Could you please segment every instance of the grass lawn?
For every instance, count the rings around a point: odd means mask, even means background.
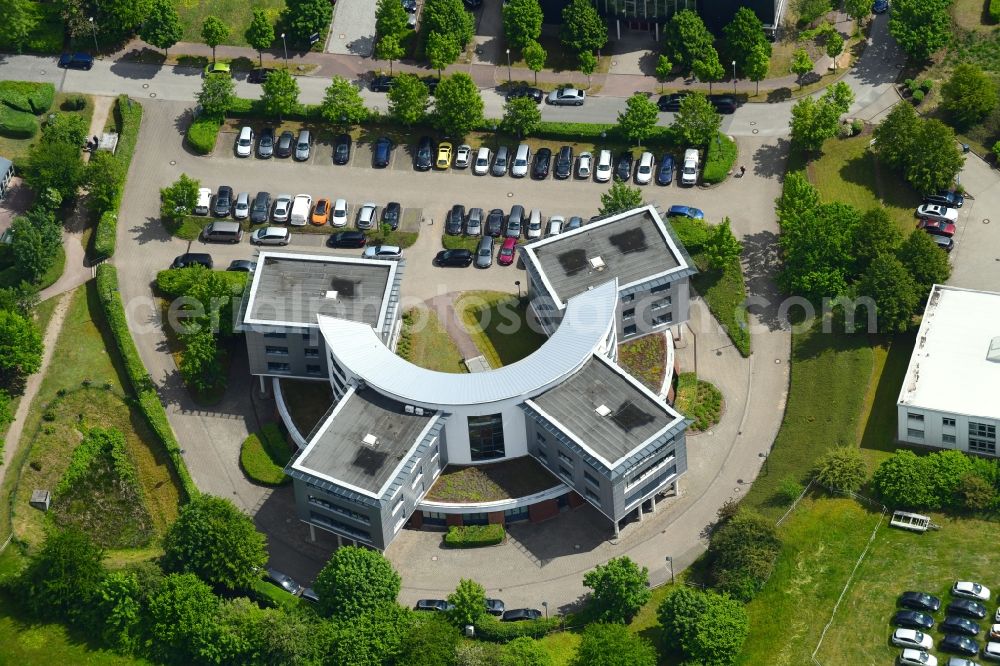
[[[665,375],[665,368],[666,340],[663,334],[648,335],[622,344],[618,347],[618,356],[619,364],[654,393],[660,393]]]
[[[41,131],[34,138],[26,139],[17,139],[0,136],[0,155],[15,162],[26,158],[32,145],[40,140]],[[49,113],[63,112],[83,116],[89,128],[94,109],[93,102],[89,95],[81,95],[87,99],[87,103],[83,110],[75,111],[63,111],[60,106],[69,97],[80,96],[75,93],[67,93],[57,92],[52,106]],[[62,34],[63,29],[61,20],[59,21],[58,34]],[[61,48],[61,39],[54,52],[58,53]],[[40,123],[44,116],[39,116]]]
[[[408,309],[403,316],[403,328],[396,352],[400,356],[421,367],[442,372],[463,373],[467,371],[464,365],[462,355],[433,311],[421,307]]]
[[[223,43],[240,46],[247,46],[243,35],[251,21],[253,9],[263,9],[272,24],[277,22],[278,17],[285,5],[284,0],[256,0],[252,3],[242,2],[238,0],[178,0],[176,6],[183,28],[182,41],[202,43],[201,30],[205,19],[209,16],[215,16],[222,19],[230,28],[230,37]]]
[[[508,293],[487,291],[471,291],[463,294],[455,305],[475,344],[493,368],[511,364],[529,355],[539,348],[547,339],[544,334],[533,329],[526,317],[527,303]]]
[[[329,410],[333,403],[333,397],[332,390],[328,381],[311,381],[291,379],[280,379],[280,384],[285,403],[293,422],[303,437],[307,436]]]
[[[539,639],[539,643],[545,648],[552,660],[552,666],[570,666],[575,656],[576,652],[581,640],[580,634],[573,631],[564,631],[555,633],[549,634]]]
[[[488,502],[521,497],[552,488],[561,483],[531,457],[524,456],[496,464],[468,466],[447,466],[428,493],[426,498],[433,501],[452,502]]]
[[[973,30],[983,32],[990,32],[995,24],[988,16],[988,4],[978,0],[953,0],[950,6],[950,12],[957,27],[967,30]]]
[[[579,73],[579,62],[575,54],[564,46],[557,35],[541,35],[538,41],[546,51],[545,69],[557,72],[574,72]],[[598,59],[594,74],[607,73],[610,68],[612,57],[603,55]],[[528,69],[526,62],[522,59],[520,51],[512,50],[510,55],[512,67]],[[525,77],[534,84],[534,78],[532,74],[518,73],[518,76]]]
[[[858,436],[862,452],[871,470],[898,448],[906,448],[894,442],[897,429],[897,414],[896,401],[903,382],[915,342],[916,330],[906,334],[894,336],[890,342],[873,347],[873,366],[872,378],[865,397]]]

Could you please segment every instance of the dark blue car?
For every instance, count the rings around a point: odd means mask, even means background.
[[[700,209],[693,207],[681,205],[672,205],[667,212],[667,218],[678,217],[685,217],[693,219],[704,219],[704,213]]]
[[[872,6],[872,12],[876,14],[881,14],[886,13],[889,9],[889,0],[875,0]]]
[[[665,154],[661,159],[656,177],[656,184],[663,186],[671,184],[673,176],[674,164],[673,156],[670,154]]]
[[[387,168],[391,157],[392,143],[390,139],[386,137],[381,137],[376,141],[373,152],[372,164],[374,168]]]
[[[93,56],[85,53],[63,53],[60,57],[58,64],[59,68],[90,70],[93,65]]]

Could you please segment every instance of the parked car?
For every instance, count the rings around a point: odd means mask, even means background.
[[[941,639],[938,644],[937,649],[944,652],[948,652],[968,656],[974,656],[978,654],[979,650],[979,644],[974,640],[966,636],[949,634]]]
[[[484,146],[478,149],[473,167],[473,173],[476,175],[485,175],[489,170],[491,158],[491,150]]]
[[[387,93],[394,83],[394,77],[387,75],[379,75],[372,78],[370,85],[370,89],[374,92]]]
[[[474,237],[480,236],[482,234],[484,218],[484,212],[482,208],[474,207],[469,210],[465,225],[465,231],[466,235]]]
[[[542,612],[536,609],[524,608],[504,611],[501,620],[507,622],[522,621],[539,619],[542,615]]]
[[[737,99],[731,95],[709,95],[708,100],[719,114],[733,114],[739,105]]]
[[[680,180],[682,185],[689,186],[693,186],[697,184],[700,165],[700,156],[697,149],[686,149],[684,155],[684,159],[682,167]]]
[[[957,599],[950,602],[946,609],[947,613],[963,615],[975,619],[982,619],[986,617],[987,613],[985,606],[978,602],[967,599]]]
[[[546,99],[547,103],[551,105],[566,105],[581,106],[584,104],[586,97],[585,91],[575,88],[569,87],[550,92]]]
[[[453,145],[449,142],[441,142],[438,146],[435,164],[436,168],[443,170],[447,169],[451,166]]]
[[[680,217],[686,217],[692,219],[704,219],[704,215],[703,211],[697,208],[684,205],[671,205],[667,212],[667,218]]]
[[[236,197],[233,208],[233,217],[238,220],[245,219],[249,216],[250,206],[250,196],[248,192],[241,192]]]
[[[313,225],[321,226],[327,224],[330,217],[331,203],[328,198],[319,198],[314,205],[310,221]]]
[[[68,69],[91,70],[94,61],[93,56],[85,53],[62,53],[58,62],[58,67]]]
[[[1000,623],[995,623],[990,626],[990,629],[987,636],[991,639],[996,639],[1000,640]],[[978,624],[977,627],[978,630]]]
[[[580,228],[583,224],[582,217],[578,216],[571,216],[566,227],[566,231],[571,231]]]
[[[213,269],[213,261],[211,255],[206,253],[185,253],[176,257],[169,267],[172,269],[176,269],[199,265],[209,269]]]
[[[419,171],[429,171],[432,165],[432,139],[428,136],[422,136],[419,140],[414,155],[414,168]]]
[[[218,62],[212,62],[207,65],[204,70],[204,76],[213,75],[218,75],[231,76],[231,68],[228,63]]]
[[[334,142],[333,155],[333,160],[334,164],[341,165],[347,164],[350,160],[352,140],[349,134],[342,134],[337,136]]]
[[[893,616],[892,623],[898,626],[915,629],[928,630],[934,626],[934,619],[928,614],[923,612],[911,610],[900,610]]]
[[[296,143],[294,159],[298,161],[305,161],[309,159],[311,151],[311,134],[309,130],[301,129],[299,133]]]
[[[651,152],[646,151],[642,153],[635,171],[635,183],[641,185],[645,185],[650,183],[653,176],[654,158]]]
[[[336,227],[342,227],[347,225],[348,221],[348,205],[346,200],[342,198],[338,198],[334,203],[332,210],[330,225]]]
[[[938,662],[937,657],[931,655],[925,651],[914,649],[903,649],[899,657],[898,662],[899,666],[937,666]]]
[[[952,595],[980,601],[989,601],[992,595],[990,589],[976,582],[966,581],[956,581],[951,589]]]
[[[293,226],[304,226],[306,225],[312,209],[312,199],[311,195],[305,194],[297,194],[292,201],[288,223]]]
[[[612,174],[612,154],[610,150],[601,150],[598,155],[597,163],[595,169],[595,180],[598,182],[607,182],[611,180]]]
[[[265,226],[254,231],[251,235],[250,239],[252,244],[286,246],[290,240],[290,233],[288,227],[270,226]]]
[[[940,219],[954,223],[958,221],[958,213],[957,209],[951,208],[937,204],[922,204],[916,210],[916,216],[922,218]]]
[[[275,146],[274,153],[278,158],[287,158],[291,156],[294,149],[294,135],[291,131],[287,130],[281,133]]]
[[[539,209],[535,208],[530,211],[528,222],[526,228],[525,237],[530,240],[541,238],[543,230],[542,227],[542,217]]]
[[[942,249],[949,254],[953,250],[954,246],[954,242],[953,238],[943,236],[931,235],[932,240]]]
[[[674,163],[673,156],[669,153],[662,156],[656,176],[656,183],[662,186],[666,186],[671,184],[673,177]]]
[[[250,157],[253,150],[254,136],[252,129],[248,126],[243,126],[238,135],[235,145],[235,152],[237,157],[243,158]]]
[[[1000,642],[989,642],[982,648],[982,658],[993,661],[1000,661]]]
[[[436,89],[441,80],[436,77],[429,76],[425,77],[422,77],[421,80],[427,88],[430,96],[434,96],[436,93]]]
[[[289,218],[291,208],[292,198],[291,194],[278,194],[275,200],[271,218],[273,222],[286,223]]]
[[[939,630],[944,633],[972,636],[978,635],[980,628],[979,624],[965,617],[954,615],[949,615],[939,624]]]
[[[333,248],[360,248],[365,246],[366,242],[366,238],[363,232],[359,231],[343,231],[332,234],[327,241],[327,246]]]
[[[298,596],[304,588],[296,582],[289,576],[281,572],[274,569],[268,568],[266,575],[267,580],[279,586],[289,593]]]
[[[906,591],[899,596],[898,605],[915,610],[931,612],[935,612],[941,608],[941,599],[924,592],[914,591]]]
[[[226,270],[229,272],[239,272],[254,273],[256,269],[256,262],[251,260],[236,259],[232,261]]]
[[[250,210],[250,222],[253,224],[263,224],[267,222],[269,217],[271,200],[268,192],[262,191],[257,193],[253,200]]]
[[[390,162],[392,149],[392,141],[387,137],[380,137],[375,143],[373,149],[372,167],[377,168],[386,168]]]
[[[255,68],[247,75],[247,82],[253,84],[263,84],[266,80],[269,74],[274,70],[270,68]]]
[[[382,224],[388,224],[393,231],[397,230],[399,226],[401,215],[401,205],[397,202],[389,202],[384,208],[382,214]]]
[[[377,205],[372,202],[365,202],[358,211],[356,223],[359,230],[369,230],[374,228],[377,218]]]
[[[553,174],[556,179],[566,179],[570,177],[572,173],[574,158],[572,147],[564,145],[560,147],[559,151],[556,156],[554,161]]]
[[[877,14],[883,14],[887,12],[890,7],[889,0],[874,0],[872,7],[872,13]]]
[[[683,92],[661,95],[657,101],[657,105],[660,111],[665,112],[675,112],[679,110],[681,101],[689,95],[690,93]]]
[[[950,657],[944,666],[980,666],[975,662],[971,660],[962,657]]]
[[[473,259],[472,251],[465,249],[440,250],[435,256],[434,263],[439,266],[446,267],[467,267],[472,263]]]
[[[926,195],[923,198],[923,203],[928,204],[933,204],[942,205],[951,208],[961,208],[964,204],[964,195],[957,192],[946,190],[941,190],[934,194]]]
[[[506,94],[505,99],[507,100],[524,97],[532,99],[536,104],[540,104],[543,100],[544,94],[542,90],[532,87],[523,85],[511,88]]]
[[[487,613],[496,616],[502,616],[505,609],[505,605],[503,601],[498,599],[487,598],[485,602]]]
[[[301,598],[312,603],[317,604],[319,603],[319,597],[312,587],[306,587],[301,594]]]
[[[584,152],[580,153],[577,159],[576,178],[581,179],[589,179],[592,174],[592,170],[593,156],[591,152]]]
[[[549,220],[546,235],[551,236],[557,235],[561,233],[566,219],[562,216],[552,216]]]
[[[509,157],[509,150],[507,146],[499,146],[496,152],[491,170],[491,176],[500,177],[506,175],[508,167]]]
[[[489,213],[486,219],[485,230],[484,229],[485,234],[494,237],[499,237],[503,232],[503,228],[505,219],[505,215],[502,209],[492,209]]]
[[[548,148],[540,148],[535,154],[532,167],[531,176],[533,179],[540,180],[548,177],[552,159],[552,151]]]
[[[510,171],[511,176],[517,178],[521,178],[527,175],[531,154],[530,147],[525,143],[520,143],[516,149]]]
[[[258,138],[257,147],[257,157],[263,159],[267,159],[273,156],[275,140],[275,135],[274,128],[268,126],[263,128]]]
[[[422,599],[417,602],[415,606],[415,610],[422,611],[445,612],[452,610],[453,606],[445,600],[435,599]]]
[[[217,191],[212,211],[215,217],[228,217],[231,213],[233,201],[233,191],[231,187],[227,186],[220,186]]]
[[[415,13],[417,10],[417,4],[416,0],[402,0],[402,5],[404,9],[407,13]]]
[[[633,159],[631,152],[627,151],[619,155],[615,168],[615,177],[624,182],[628,182],[630,179],[632,171]]]
[[[930,234],[949,237],[954,236],[956,229],[956,225],[950,222],[938,219],[933,219],[926,218],[918,220],[917,228],[925,231]]]
[[[477,268],[487,268],[491,266],[493,261],[493,253],[495,241],[492,236],[486,235],[480,241],[476,251],[475,264]]]
[[[457,169],[464,169],[468,167],[471,161],[471,156],[472,148],[467,144],[461,144],[456,151],[454,160],[453,167]]]
[[[463,205],[455,203],[446,216],[445,233],[449,235],[461,235],[463,231],[465,216],[465,209]]]
[[[919,630],[904,628],[897,628],[893,633],[891,637],[892,644],[901,647],[908,647],[928,650],[933,648],[933,640],[930,636]]]
[[[208,215],[211,207],[212,193],[212,189],[203,187],[198,189],[198,198],[193,211],[195,215]]]
[[[514,237],[508,236],[504,241],[497,255],[497,264],[504,266],[508,266],[514,263],[516,243],[517,239]]]
[[[511,211],[507,218],[507,222],[504,231],[504,236],[516,238],[520,237],[524,220],[525,212],[523,206],[518,204],[511,207]]]
[[[385,245],[380,245],[376,246],[370,246],[366,247],[362,255],[363,259],[370,259],[392,261],[398,261],[402,259],[402,250],[399,246]]]

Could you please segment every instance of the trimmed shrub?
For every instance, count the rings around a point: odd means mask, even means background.
[[[60,108],[65,111],[78,111],[83,110],[86,106],[86,97],[82,95],[71,95],[63,101]]]
[[[292,481],[284,472],[284,467],[289,461],[291,453],[284,436],[276,423],[270,423],[265,425],[259,433],[251,434],[243,443],[241,447],[240,463],[244,471],[251,480],[263,485],[276,486]]]
[[[924,100],[925,94],[922,89],[916,89],[912,94],[912,98],[915,104],[919,104]]]
[[[925,94],[928,93],[932,90],[934,83],[932,79],[924,79],[920,84],[920,89],[924,91]]]
[[[851,128],[854,135],[860,134],[864,128],[864,121],[858,119],[854,119],[851,123]]]
[[[157,288],[164,296],[175,298],[186,295],[191,288],[208,269],[202,266],[192,266],[187,268],[175,269],[166,269],[159,272],[156,279]],[[246,275],[238,272],[218,271],[215,276],[226,280],[234,290],[242,291],[246,284]]]
[[[539,638],[563,626],[563,618],[559,616],[519,622],[502,622],[492,615],[484,615],[475,623],[476,637],[482,640],[505,643],[521,637]]]
[[[117,216],[114,211],[106,211],[100,216],[94,236],[93,246],[93,250],[95,257],[98,261],[109,258],[114,254],[116,246],[116,238]]]
[[[456,548],[472,548],[496,545],[504,541],[505,535],[504,525],[496,524],[483,525],[451,526],[444,536],[444,543],[447,547]]]
[[[55,92],[54,84],[48,83],[40,83],[20,81],[0,81],[0,103],[11,108],[37,115],[47,112],[51,107],[54,100]]]
[[[104,211],[94,211],[100,214],[93,242],[93,253],[98,261],[109,258],[116,252],[117,216],[124,190],[125,181],[134,153],[142,118],[142,105],[125,95],[120,95],[115,102],[114,114],[119,136],[117,147],[114,157],[121,165],[122,181],[119,185],[112,208]]]
[[[6,106],[0,105],[0,136],[16,139],[27,139],[32,138],[38,133],[39,127],[38,121],[35,116],[30,113],[13,109]]]
[[[706,152],[705,165],[702,177],[703,182],[711,184],[724,181],[728,176],[737,156],[737,145],[727,136],[719,132],[715,141],[710,141]]]
[[[199,154],[204,155],[210,154],[214,149],[217,139],[218,133],[222,124],[220,119],[212,117],[202,117],[192,122],[187,131],[186,137],[189,145],[193,150]]]
[[[988,9],[988,13],[991,20],[995,23],[1000,22],[1000,0],[990,0]]]

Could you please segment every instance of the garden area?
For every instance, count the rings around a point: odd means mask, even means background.
[[[260,431],[249,435],[241,446],[240,465],[244,472],[251,481],[263,486],[278,486],[287,484],[292,480],[283,471],[292,456],[293,448],[277,423],[269,423],[264,425]]]
[[[670,332],[648,335],[620,344],[618,350],[618,364],[653,392],[659,394],[662,388],[666,372],[666,336]]]
[[[328,412],[333,404],[333,397],[332,390],[328,381],[311,381],[283,378],[279,380],[284,401],[293,422],[302,436],[306,437]]]
[[[522,456],[501,463],[469,466],[447,466],[428,492],[425,499],[431,501],[460,503],[467,502],[489,502],[522,497],[555,487],[561,483],[531,456]]]
[[[528,302],[506,292],[478,291],[464,292],[455,302],[455,307],[478,349],[494,369],[517,362],[537,350],[547,338],[528,317]]]
[[[460,373],[467,372],[461,354],[443,326],[435,312],[424,307],[414,307],[404,312],[402,318],[402,329],[396,350],[397,355],[421,367],[441,372]]]
[[[698,379],[696,374],[692,372],[678,374],[675,404],[676,409],[693,422],[690,427],[691,432],[696,433],[708,430],[718,423],[723,412],[724,406],[723,397],[719,389],[709,382]]]

